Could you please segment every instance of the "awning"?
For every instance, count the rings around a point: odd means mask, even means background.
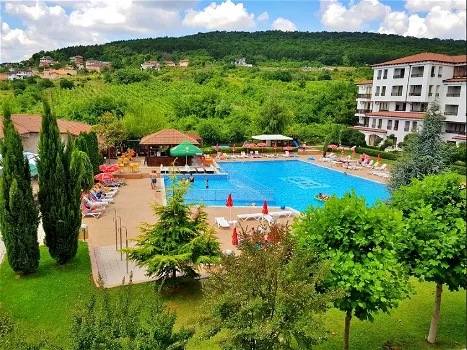
[[[255,135],[257,136],[253,136],[252,139],[266,141],[289,141],[293,140],[293,138],[282,135]]]
[[[201,155],[203,154],[202,150],[195,146],[191,143],[187,141],[185,141],[180,144],[176,146],[171,148],[170,151],[171,156],[188,156]]]

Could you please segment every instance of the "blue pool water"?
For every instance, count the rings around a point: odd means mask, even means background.
[[[262,203],[265,198],[270,205],[292,207],[300,211],[305,210],[309,205],[322,206],[322,202],[317,200],[313,197],[319,193],[341,197],[353,188],[358,195],[363,195],[369,204],[373,204],[377,199],[384,200],[390,196],[385,186],[365,179],[320,167],[316,165],[297,160],[287,160],[289,161],[220,162],[221,170],[229,175],[195,175],[195,181],[186,197],[187,201],[196,203],[201,202],[206,205],[225,205],[228,194],[232,193],[234,205],[246,205],[255,202],[259,207]],[[209,189],[205,188],[205,178],[209,178]],[[166,178],[166,185],[170,187],[170,180]]]

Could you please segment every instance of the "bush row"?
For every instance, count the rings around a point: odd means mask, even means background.
[[[381,158],[391,160],[397,160],[399,156],[396,154],[379,150],[361,147],[357,147],[356,150],[357,153],[364,153],[368,155],[377,157],[379,153]]]
[[[466,166],[454,165],[449,166],[450,170],[461,175],[466,175]]]
[[[284,152],[283,148],[278,146],[276,150],[272,147],[250,148],[236,147],[235,154],[240,154],[243,150],[245,153],[249,153],[251,151],[256,151],[256,150],[260,153],[280,153]],[[202,150],[204,154],[217,154],[216,150],[210,147],[203,147]],[[221,153],[232,154],[232,148],[230,147],[228,148],[223,148],[219,149],[220,154]],[[298,148],[294,147],[290,152],[297,152]]]

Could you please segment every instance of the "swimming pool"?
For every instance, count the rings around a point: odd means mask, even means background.
[[[230,162],[220,162],[221,172],[229,174],[209,176],[209,189],[205,188],[204,182],[207,177],[203,175],[196,176],[195,181],[186,198],[188,202],[202,202],[207,205],[225,205],[228,194],[232,192],[234,205],[246,205],[254,202],[260,206],[265,198],[270,205],[281,206],[288,206],[300,211],[305,210],[309,205],[322,206],[322,202],[316,200],[314,196],[321,193],[330,195],[334,194],[340,197],[353,188],[358,195],[363,195],[369,204],[373,204],[378,199],[383,200],[390,197],[385,185],[325,168],[298,160],[277,161]],[[170,186],[170,179],[166,184]]]

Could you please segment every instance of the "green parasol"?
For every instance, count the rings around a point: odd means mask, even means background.
[[[171,156],[177,156],[175,157],[184,156],[186,157],[186,165],[187,163],[187,157],[189,156],[202,155],[203,151],[194,145],[187,141],[185,141],[180,144],[171,148],[170,151]]]

